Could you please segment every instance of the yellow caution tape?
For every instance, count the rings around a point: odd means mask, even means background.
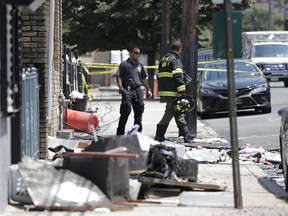
[[[83,63],[83,66],[82,66],[88,75],[93,75],[110,74],[116,72],[116,70],[115,69],[119,67],[119,65],[118,64],[114,64],[96,63],[88,63],[87,62]],[[88,68],[92,68],[109,69],[114,69],[114,70],[110,70],[96,71],[90,72]],[[159,67],[155,65],[156,66],[144,66],[145,69],[156,69]]]
[[[90,92],[89,91],[89,87],[86,81],[85,75],[82,73],[82,93],[86,94],[85,93],[85,88],[87,91],[87,96],[88,96],[90,101],[92,101],[92,96]]]
[[[117,71],[113,70],[108,70],[106,71],[97,71],[89,72],[89,75],[93,75],[104,74],[110,74]]]
[[[118,66],[112,66],[98,65],[86,65],[86,67],[93,68],[118,68]]]
[[[88,75],[102,75],[109,74],[117,72],[114,70],[120,66],[117,64],[100,63],[84,62],[82,66]],[[214,71],[227,72],[227,69],[221,69],[203,68],[197,68],[198,71]],[[202,64],[215,63],[220,61],[218,60],[213,60],[209,61],[206,61],[198,62],[198,64]],[[111,70],[106,70],[96,71],[90,72],[88,68],[96,68],[109,69],[113,69]],[[151,66],[144,66],[145,69],[158,69],[158,65],[153,65]],[[233,72],[249,72],[247,71],[233,70],[235,71]],[[242,61],[245,62],[248,64],[254,64],[244,60]],[[260,73],[265,77],[261,70],[261,72]]]

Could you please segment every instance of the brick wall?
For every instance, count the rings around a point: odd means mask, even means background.
[[[52,88],[51,111],[51,117],[50,121],[47,120],[48,110],[48,62],[49,40],[50,9],[50,0],[46,0],[46,3],[43,3],[39,9],[31,13],[23,13],[21,17],[22,24],[21,28],[23,45],[22,50],[23,64],[24,68],[37,67],[39,75],[40,93],[40,158],[44,160],[47,156],[47,136],[55,136],[59,126],[59,116],[57,115],[58,103],[58,99],[61,86],[60,80],[61,62],[61,53],[62,23],[61,18],[62,0],[55,0],[54,39],[54,47],[52,73]]]

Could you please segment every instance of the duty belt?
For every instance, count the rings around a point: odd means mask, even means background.
[[[128,91],[133,91],[139,88],[141,86],[138,86],[132,87],[128,85],[128,86],[124,88]]]

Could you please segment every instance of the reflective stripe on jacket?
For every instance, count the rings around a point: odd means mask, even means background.
[[[182,63],[181,58],[176,52],[170,51],[169,52],[169,53],[163,57],[159,64],[159,68],[158,66],[159,71],[157,76],[158,80],[158,89],[159,87],[158,94],[159,96],[172,97],[177,97],[179,92],[185,92],[186,86],[185,88],[184,76],[183,67]]]

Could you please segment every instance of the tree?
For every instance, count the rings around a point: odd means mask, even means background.
[[[121,50],[126,49],[133,44],[139,45],[144,53],[150,52],[159,48],[159,43],[161,36],[159,29],[161,28],[160,17],[160,0],[156,0],[135,1],[137,0],[126,1],[108,0],[104,1],[90,0],[73,0],[71,1],[63,0],[63,20],[66,30],[63,35],[64,43],[73,44],[78,44],[77,50],[81,53],[79,54],[96,50],[98,51],[115,50]]]
[[[285,1],[283,6],[283,1],[276,0],[278,1],[273,1],[273,6],[272,15],[269,15],[269,9],[267,6],[269,1],[268,0],[265,2],[260,2],[256,4],[254,4],[252,8],[247,10],[244,12],[243,21],[243,31],[266,31],[270,30],[268,25],[266,24],[270,22],[269,18],[273,17],[272,30],[278,30],[278,31],[288,29],[284,27],[286,26],[285,14],[286,12],[280,9],[286,8],[285,7]],[[284,17],[283,15],[284,12]]]
[[[140,47],[142,52],[148,55],[148,65],[155,65],[156,59],[160,59],[162,22],[161,12],[162,0],[132,0],[126,1],[122,0],[63,0],[63,22],[64,27],[63,40],[65,44],[72,45],[77,45],[77,49],[80,55],[87,52],[96,51],[119,50],[127,49],[132,45],[136,44]],[[199,44],[206,45],[201,40],[210,45],[211,37],[202,37],[201,32],[210,30],[213,11],[221,10],[221,6],[214,5],[211,0],[201,0],[199,22],[202,25],[198,28],[199,34]],[[182,0],[170,0],[170,41],[175,38],[180,38],[181,26]],[[153,91],[154,69],[148,69],[148,82]],[[243,8],[248,7],[250,2],[255,0],[243,0],[242,5],[238,8]]]
[[[64,25],[63,37],[64,43],[71,45],[77,45],[77,49],[80,54],[93,51],[120,50],[126,49],[132,44],[138,44],[143,52],[149,56],[148,63],[155,64],[155,59],[159,57],[160,46],[161,42],[161,0],[131,0],[127,1],[115,0],[63,0],[63,27]],[[212,13],[221,9],[221,6],[214,5],[210,0],[202,0],[200,5],[199,18],[200,27],[199,28],[200,33],[199,42],[201,44],[201,32],[211,27]],[[171,27],[171,39],[180,37],[181,27],[181,0],[170,1]],[[243,0],[242,5],[235,6],[242,9],[249,7],[254,0]],[[210,38],[203,38],[204,42]]]

